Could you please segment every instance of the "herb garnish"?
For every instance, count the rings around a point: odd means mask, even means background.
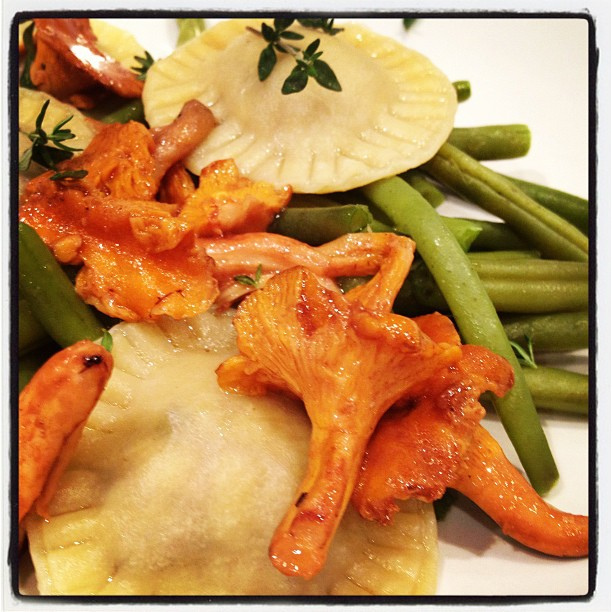
[[[81,169],[83,170],[73,170],[61,171],[53,174],[50,178],[50,180],[60,180],[71,179],[76,180],[86,177],[89,171]]]
[[[254,277],[246,275],[238,275],[234,277],[234,280],[239,283],[258,289],[261,280],[262,272],[262,266],[263,265],[259,264],[256,270]]]
[[[144,81],[146,77],[148,71],[154,63],[154,59],[149,52],[145,50],[145,57],[138,56],[134,56],[134,59],[138,62],[139,66],[132,66],[131,69],[138,74],[137,79]]]
[[[47,99],[43,104],[36,119],[34,131],[26,134],[32,143],[31,147],[24,151],[19,161],[19,172],[27,171],[32,161],[46,168],[55,170],[58,163],[71,158],[75,152],[83,150],[65,144],[65,141],[76,138],[72,132],[64,127],[73,117],[72,114],[58,123],[49,134],[41,127],[51,99]],[[69,170],[58,172],[51,177],[52,181],[68,178],[80,179],[87,175],[87,170]]]
[[[305,37],[297,32],[288,29],[296,20],[286,18],[276,18],[273,22],[273,27],[265,23],[261,23],[261,32],[249,27],[252,32],[261,36],[268,43],[259,56],[258,67],[258,75],[261,82],[269,77],[277,62],[277,52],[289,54],[295,58],[297,64],[284,82],[281,91],[285,95],[296,93],[303,90],[307,85],[309,78],[314,78],[317,83],[327,89],[334,91],[342,91],[341,86],[334,72],[326,62],[320,59],[323,51],[318,51],[321,39],[315,39],[303,50],[286,41],[300,41]],[[303,27],[319,30],[332,36],[342,31],[342,28],[333,27],[334,19],[313,18],[297,20]]]
[[[538,367],[535,360],[534,353],[533,344],[530,336],[525,335],[526,348],[517,342],[513,341],[509,342],[514,351],[520,364],[526,367],[535,369]]]

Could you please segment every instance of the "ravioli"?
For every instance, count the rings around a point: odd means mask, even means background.
[[[287,54],[279,53],[277,65],[265,81],[259,81],[257,70],[258,58],[266,43],[248,28],[260,30],[262,20],[235,19],[219,23],[153,65],[147,74],[143,97],[146,119],[153,128],[173,120],[187,100],[195,98],[210,108],[219,124],[210,135],[188,158],[187,165],[195,174],[214,160],[233,158],[242,173],[254,180],[262,180],[278,186],[289,184],[295,192],[318,193],[348,190],[420,165],[432,157],[448,136],[453,125],[457,102],[455,90],[445,75],[424,56],[391,39],[354,24],[340,24],[344,31],[332,37],[295,25],[290,28],[303,35],[302,49],[316,38],[322,39],[319,49],[336,74],[342,87],[342,92],[330,91],[313,83],[298,94],[281,95],[281,86],[296,61]]]
[[[387,595],[432,594],[435,590],[438,560],[436,523],[431,505],[414,500],[403,503],[391,527],[365,521],[350,507],[334,539],[325,568],[311,580],[285,576],[275,569],[268,558],[268,548],[273,532],[293,497],[306,466],[310,424],[301,404],[275,396],[256,398],[226,394],[218,387],[215,368],[236,351],[231,312],[220,314],[206,313],[190,320],[153,323],[121,323],[112,330],[115,366],[111,380],[88,422],[76,452],[49,507],[49,518],[30,515],[25,521],[40,594],[47,595]]]

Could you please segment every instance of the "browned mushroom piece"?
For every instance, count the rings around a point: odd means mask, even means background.
[[[59,478],[69,461],[81,435],[85,423],[102,392],[111,374],[113,363],[112,355],[98,344],[85,340],[68,347],[52,356],[36,373],[22,391],[19,398],[18,445],[18,473],[19,523],[32,508],[44,517],[48,501],[54,494]]]
[[[30,78],[37,89],[44,91],[61,100],[70,102],[79,107],[88,107],[92,105],[87,92],[96,86],[101,86],[124,98],[138,98],[142,95],[143,81],[138,79],[138,75],[123,66],[117,61],[100,51],[96,45],[97,39],[91,28],[89,19],[83,18],[42,19],[34,19],[35,29],[36,53],[30,69]]]
[[[503,532],[526,546],[551,555],[564,556],[582,556],[588,554],[588,517],[560,511],[546,503],[505,456],[500,446],[479,422],[486,412],[479,402],[480,395],[486,390],[502,395],[512,385],[512,372],[507,362],[484,348],[464,345],[462,359],[448,368],[417,395],[404,398],[403,405],[383,417],[368,446],[359,480],[351,500],[364,517],[385,524],[390,523],[398,508],[394,500],[414,498],[429,501],[439,499],[448,487],[458,490],[477,504],[502,528]],[[435,338],[445,337],[452,342],[452,336],[439,325],[437,332],[432,324],[440,314],[416,319]]]

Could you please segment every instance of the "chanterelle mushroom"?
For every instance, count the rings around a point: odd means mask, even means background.
[[[261,231],[290,198],[290,188],[278,189],[242,178],[231,160],[222,160],[203,170],[197,189],[179,184],[185,177],[176,164],[211,130],[215,122],[209,110],[197,101],[189,101],[173,123],[153,131],[136,122],[107,125],[96,135],[83,153],[62,163],[61,170],[85,170],[88,174],[79,180],[53,181],[51,171],[32,179],[25,189],[19,212],[19,220],[33,227],[62,263],[83,266],[77,275],[76,290],[82,298],[108,315],[126,320],[155,320],[164,315],[176,318],[193,316],[208,309],[219,295],[214,262],[196,241],[199,235],[218,236],[226,232],[244,231],[247,225]],[[172,194],[182,201],[164,204],[156,199],[164,177],[172,169],[165,195]]]
[[[89,19],[67,18],[69,19],[35,19],[36,54],[31,69],[31,79],[38,89],[50,93],[60,99],[69,101],[81,107],[90,107],[91,103],[86,93],[98,84],[120,96],[128,98],[138,98],[142,93],[143,81],[138,79],[136,73],[126,68],[100,50],[96,44],[96,37],[91,27]]]
[[[484,347],[462,345],[462,359],[439,373],[426,389],[416,389],[417,393],[403,398],[404,405],[384,415],[368,445],[357,485],[351,500],[363,517],[389,524],[398,508],[394,500],[414,498],[426,501],[438,500],[448,487],[458,490],[477,504],[502,528],[503,532],[527,546],[548,554],[560,556],[582,556],[588,553],[588,518],[560,511],[546,503],[507,458],[498,444],[480,423],[485,411],[478,399],[485,389],[501,395],[511,387],[513,377],[510,364]],[[434,314],[414,319],[433,340],[460,343],[450,321],[442,315]]]
[[[88,340],[82,340],[53,355],[37,372],[19,396],[19,458],[19,523],[33,506],[39,514],[45,515],[47,503],[54,493],[60,476],[72,455],[89,415],[95,406],[110,376],[113,366],[113,357],[101,346]]]
[[[241,354],[224,362],[217,371],[222,388],[259,395],[270,388],[287,391],[301,398],[312,423],[312,431],[307,472],[287,513],[274,534],[270,548],[270,559],[282,573],[310,578],[323,567],[329,545],[352,493],[367,442],[380,417],[391,405],[438,370],[459,359],[461,352],[459,346],[432,341],[413,320],[390,313],[391,304],[411,263],[414,243],[403,237],[404,255],[387,259],[369,283],[344,295],[326,287],[312,271],[300,266],[289,269],[272,278],[262,289],[253,293],[243,301],[234,320]]]

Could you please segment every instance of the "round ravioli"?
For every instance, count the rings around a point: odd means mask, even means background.
[[[230,314],[218,315],[207,313],[189,321],[162,321],[159,325],[123,322],[113,329],[115,368],[108,386],[90,418],[76,452],[49,508],[50,517],[27,516],[26,526],[40,594],[49,595],[390,595],[433,594],[437,572],[437,532],[432,506],[415,500],[402,505],[391,526],[365,521],[350,507],[335,537],[325,568],[313,580],[285,576],[272,567],[267,551],[274,529],[292,501],[306,464],[310,426],[301,404],[273,396],[250,398],[221,392],[216,381],[215,368],[236,350]]]
[[[432,157],[448,136],[453,125],[457,102],[455,90],[446,76],[425,57],[393,40],[354,24],[342,24],[343,32],[331,36],[295,25],[290,28],[304,36],[298,45],[303,49],[316,38],[320,39],[321,58],[332,67],[342,88],[339,92],[323,88],[312,79],[302,92],[285,95],[281,93],[282,84],[295,65],[295,59],[288,53],[277,53],[277,63],[269,77],[260,82],[257,68],[260,54],[267,44],[254,30],[261,30],[261,20],[234,19],[218,24],[156,63],[148,72],[143,98],[147,120],[154,128],[169,123],[177,116],[186,101],[196,98],[209,107],[219,124],[187,160],[189,169],[196,174],[205,166],[218,159],[233,158],[242,172],[251,178],[279,185],[291,185],[295,192],[318,193],[348,190],[420,165]]]

